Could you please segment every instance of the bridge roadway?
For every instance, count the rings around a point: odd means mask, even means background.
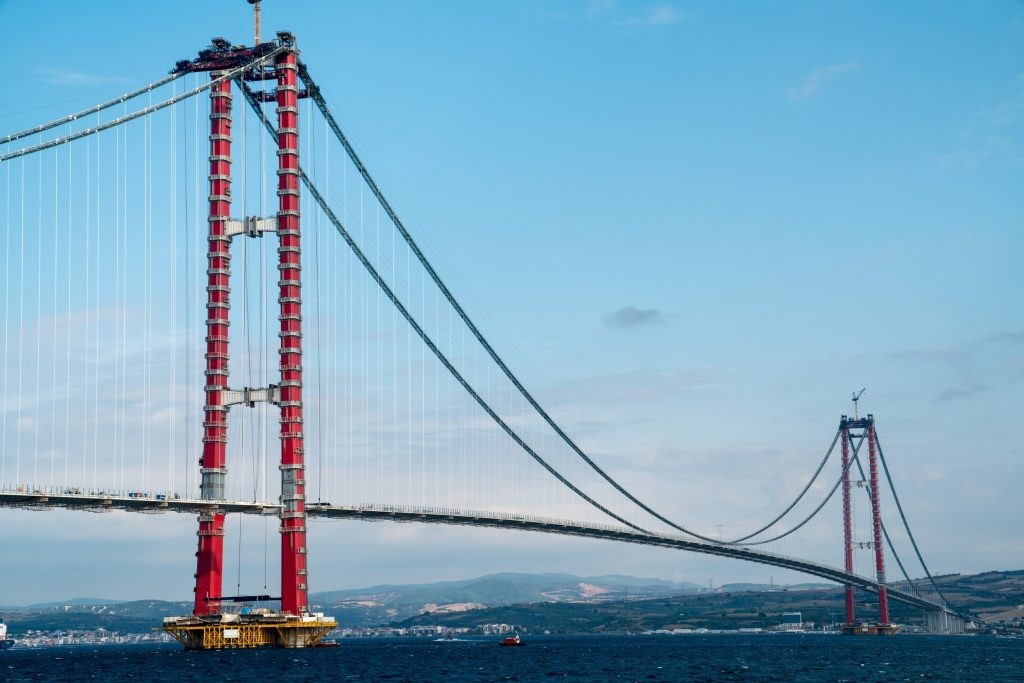
[[[741,546],[715,544],[692,540],[679,535],[639,532],[628,528],[514,514],[441,508],[425,508],[385,505],[342,506],[323,503],[306,503],[306,513],[312,518],[431,523],[530,531],[608,540],[669,548],[732,558],[794,570],[840,584],[848,584],[873,593],[877,592],[877,584],[871,579],[822,564]],[[40,510],[58,508],[99,512],[118,510],[140,513],[199,513],[215,507],[227,513],[277,516],[281,507],[271,503],[243,501],[211,501],[145,493],[107,493],[68,488],[59,493],[39,490],[23,491],[6,489],[0,490],[0,506]],[[945,612],[968,622],[978,618],[891,587],[887,591],[893,600],[931,612]]]

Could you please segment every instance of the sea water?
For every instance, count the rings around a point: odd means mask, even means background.
[[[661,636],[527,636],[525,648],[499,647],[495,637],[446,642],[412,638],[368,639],[341,639],[340,647],[303,650],[245,650],[210,652],[186,652],[176,645],[146,646],[89,646],[9,650],[0,654],[0,681],[121,681],[130,680],[217,681],[441,681],[842,681],[1024,681],[1024,640],[979,636],[938,636],[852,637],[799,634]]]

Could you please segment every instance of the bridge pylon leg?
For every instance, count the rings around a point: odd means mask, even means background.
[[[201,497],[207,500],[223,500],[225,495],[227,423],[227,407],[223,405],[223,393],[228,387],[228,347],[230,275],[230,238],[226,234],[226,223],[230,217],[232,92],[230,80],[224,80],[211,88],[208,263],[205,398],[201,466]],[[224,528],[224,514],[215,510],[200,515],[199,521],[196,580],[193,613],[198,616],[219,613],[221,608]],[[210,77],[215,79],[224,74],[213,70]]]
[[[873,416],[868,414],[867,440],[868,438],[870,488],[872,515],[873,538],[879,611],[879,619],[878,630],[879,634],[892,629],[889,616],[888,601],[881,522],[880,505],[880,487],[878,471],[875,426]]]
[[[844,545],[844,567],[847,573],[853,573],[854,569],[853,562],[852,519],[850,468],[850,433],[846,415],[841,418],[840,428],[841,432],[841,462],[843,471],[842,486]],[[855,600],[854,589],[852,585],[845,585],[845,625],[844,632],[852,630],[855,626]]]
[[[302,353],[299,132],[298,127],[298,55],[292,33],[281,31],[276,42],[234,47],[220,37],[195,60],[178,62],[176,72],[211,72],[210,190],[207,310],[206,397],[202,461],[202,499],[211,503],[200,516],[194,611],[190,617],[165,617],[163,630],[192,650],[272,646],[290,648],[313,647],[338,624],[332,617],[309,613],[307,566],[302,384]],[[251,408],[257,400],[275,403],[280,408],[281,472],[281,610],[276,612],[261,607],[251,610],[238,609],[239,603],[277,599],[270,596],[223,596],[222,590],[227,424],[227,412],[232,405],[246,404]],[[228,389],[228,351],[230,247],[233,235],[257,237],[270,230],[278,233],[280,384],[264,388]],[[257,216],[230,218],[231,172],[231,82],[226,76],[237,75],[243,95],[251,95],[243,80],[277,79],[274,93],[260,92],[258,102],[277,101],[277,192],[279,204],[276,220]],[[274,70],[267,72],[262,63],[273,56]]]
[[[299,615],[308,612],[308,578],[307,573],[302,382],[301,254],[300,224],[297,54],[292,47],[276,57],[278,134],[278,190],[279,202],[278,223],[279,253],[280,355],[281,527],[281,609],[284,614]]]
[[[856,622],[854,589],[850,584],[845,587],[846,618],[842,633],[852,635],[870,634],[875,635],[893,635],[898,629],[889,622],[888,597],[885,571],[880,505],[880,496],[877,460],[877,445],[873,415],[868,414],[865,418],[841,416],[840,425],[843,475],[842,479],[843,501],[844,549],[845,572],[854,574],[853,547],[867,547],[874,550],[876,577],[875,586],[879,603],[879,618],[877,624],[860,624]],[[873,537],[870,543],[854,543],[852,536],[852,517],[850,468],[851,464],[851,429],[861,430],[854,436],[859,437],[858,446],[866,439],[868,443],[869,471],[868,491],[870,495]],[[866,482],[858,481],[859,486]]]

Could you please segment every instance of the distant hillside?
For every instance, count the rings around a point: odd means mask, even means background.
[[[824,583],[806,583],[781,585],[775,584],[753,583],[729,583],[716,588],[719,592],[763,592],[786,591],[820,590],[833,588],[834,584]]]
[[[192,602],[140,601],[112,602],[108,604],[82,604],[84,599],[19,608],[6,608],[3,615],[13,635],[21,633],[28,629],[47,631],[66,630],[90,630],[100,628],[122,632],[145,632],[160,624],[164,616],[188,614],[192,611]]]
[[[1024,569],[1013,571],[994,571],[971,575],[952,574],[935,577],[936,582],[948,601],[953,605],[966,608],[974,614],[986,619],[1010,619],[1014,613],[1019,618],[1024,617]]]
[[[335,615],[344,624],[354,626],[377,625],[423,613],[442,614],[506,605],[546,602],[600,602],[630,596],[654,597],[674,594],[700,588],[695,584],[617,575],[582,577],[565,574],[533,574],[501,573],[468,580],[405,585],[382,585],[359,589],[338,590],[312,594],[310,598],[318,609]]]
[[[801,611],[804,621],[829,624],[841,618],[844,608],[844,590],[838,586],[806,587],[770,590],[681,592],[667,597],[623,599],[584,603],[541,603],[510,605],[456,614],[423,614],[393,623],[394,626],[438,625],[455,628],[497,623],[514,624],[529,632],[576,633],[622,633],[661,629],[688,628],[731,629],[779,625],[783,611]],[[936,581],[952,604],[986,619],[1011,620],[1024,618],[1024,570],[938,577]],[[874,595],[857,591],[857,614],[860,619],[877,620],[877,603]],[[894,622],[907,624],[921,621],[921,610],[893,602],[889,605]]]
[[[332,614],[346,627],[376,626],[422,614],[450,614],[505,605],[529,603],[596,603],[628,597],[653,597],[671,595],[700,588],[695,584],[617,575],[582,577],[565,574],[530,574],[502,573],[472,579],[421,584],[387,585],[313,593],[310,597],[312,609]],[[20,607],[5,608],[4,615],[13,632],[21,632],[26,629],[55,630],[103,628],[122,631],[146,630],[161,622],[164,616],[190,614],[192,602],[138,601],[121,601],[77,598],[71,600]]]
[[[728,584],[712,592],[695,584],[617,575],[584,577],[562,574],[526,574],[506,573],[459,581],[404,585],[386,585],[311,594],[312,608],[334,615],[343,627],[358,627],[384,625],[444,624],[450,626],[470,626],[488,623],[515,623],[534,629],[561,632],[623,632],[669,627],[736,628],[769,624],[784,611],[800,610],[807,621],[830,621],[843,611],[843,591],[834,585],[806,584],[782,587],[759,584]],[[164,616],[190,614],[193,603],[146,600],[120,602],[79,598],[63,602],[2,609],[14,637],[28,629],[55,630],[103,628],[123,632],[144,632],[160,624]],[[985,618],[1008,620],[1024,617],[1024,570],[945,576],[935,577],[950,603]],[[874,596],[858,593],[858,614],[865,619],[874,618]],[[919,611],[893,605],[894,619],[907,621],[921,617]]]
[[[29,608],[34,609],[38,609],[61,608],[71,606],[75,607],[90,606],[109,606],[121,604],[124,601],[98,598],[73,598],[69,600],[41,603],[30,605]]]

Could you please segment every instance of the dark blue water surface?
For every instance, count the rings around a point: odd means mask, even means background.
[[[530,637],[526,647],[502,648],[492,639],[463,642],[436,642],[419,639],[347,639],[332,649],[187,652],[176,646],[136,646],[70,647],[30,650],[11,649],[0,654],[0,681],[166,680],[183,681],[261,681],[270,679],[304,681],[738,681],[1024,681],[1024,640],[947,636],[900,636],[884,638],[773,634],[769,635],[725,635]]]

